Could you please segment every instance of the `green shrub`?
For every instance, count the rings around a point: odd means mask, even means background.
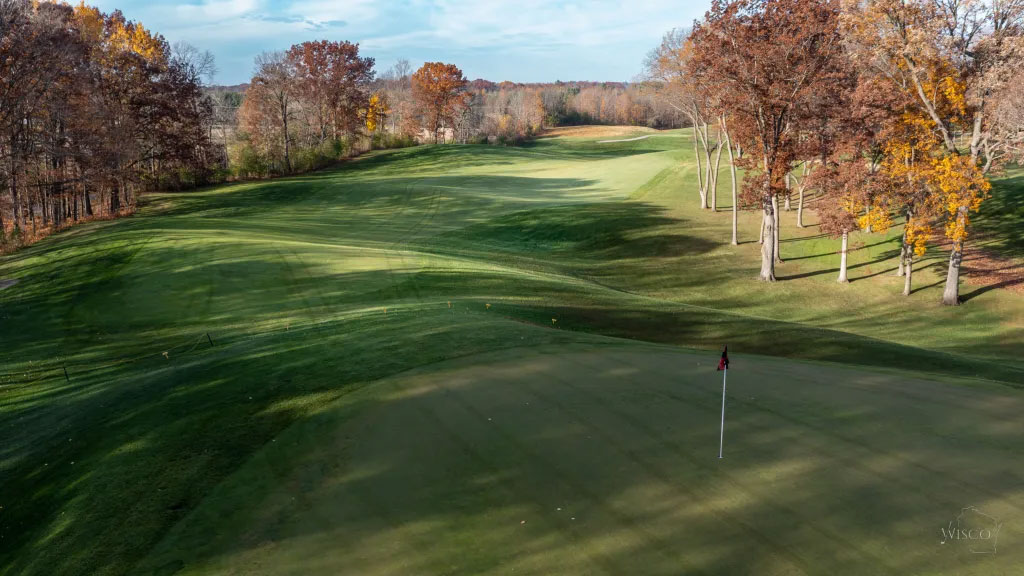
[[[402,135],[390,133],[376,133],[372,135],[370,145],[372,149],[388,149],[412,147],[416,145],[415,139],[409,135]]]

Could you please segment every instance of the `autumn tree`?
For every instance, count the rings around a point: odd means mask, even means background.
[[[768,239],[762,245],[761,281],[775,281],[775,203],[779,195],[785,193],[785,176],[789,173],[797,152],[797,135],[801,127],[818,113],[815,95],[827,89],[843,49],[838,26],[839,7],[836,1],[766,0],[738,0],[731,2],[715,1],[703,22],[696,23],[691,40],[702,48],[694,53],[694,68],[721,89],[718,95],[723,107],[732,113],[731,120],[734,136],[748,154],[747,165],[758,172],[744,183],[744,194],[761,205],[763,225]]]
[[[977,210],[988,194],[988,174],[998,164],[1007,134],[999,130],[997,96],[1003,94],[1008,80],[1021,64],[1021,38],[1024,3],[1017,0],[975,1],[957,0],[866,0],[848,3],[844,21],[851,46],[862,61],[890,80],[887,88],[906,92],[913,106],[907,111],[920,121],[924,130],[932,133],[937,144],[925,160],[922,172],[926,189],[938,197],[946,212],[945,234],[951,246],[946,282],[942,302],[947,305],[959,305],[959,275],[972,212]],[[961,133],[966,137],[962,145],[958,137]]]
[[[411,79],[412,93],[420,114],[422,127],[432,134],[435,142],[444,141],[446,129],[454,127],[457,118],[467,105],[469,96],[466,92],[467,82],[461,70],[454,65],[437,62],[428,62],[413,74]]]
[[[0,241],[15,245],[96,215],[113,216],[133,211],[139,190],[203,183],[209,174],[208,160],[214,155],[205,127],[212,112],[202,93],[200,75],[183,56],[175,54],[162,37],[116,11],[108,15],[90,6],[9,0],[0,4],[0,177],[5,193],[0,194]]]
[[[241,127],[254,138],[261,148],[269,154],[279,145],[283,155],[285,172],[292,172],[291,153],[292,136],[289,125],[296,113],[295,96],[298,88],[293,63],[284,52],[266,52],[258,55],[255,62],[256,70],[239,113]]]
[[[837,282],[848,283],[848,258],[850,234],[865,224],[863,213],[867,204],[885,196],[889,181],[861,157],[855,155],[833,162],[828,162],[809,177],[809,184],[821,192],[818,211],[821,230],[832,237],[841,239],[839,272]],[[871,214],[876,231],[885,234],[890,224],[886,209],[877,204]]]
[[[367,130],[372,134],[382,131],[385,124],[385,121],[390,112],[388,101],[386,94],[376,93],[370,96],[365,113],[365,122]]]
[[[697,177],[697,189],[701,208],[707,209],[710,195],[713,210],[717,210],[717,183],[722,150],[723,134],[726,130],[725,112],[715,105],[717,89],[713,85],[714,77],[703,73],[699,60],[694,57],[695,51],[710,49],[709,45],[693,41],[688,30],[676,28],[666,33],[660,45],[649,54],[645,65],[647,79],[654,81],[655,94],[687,117],[691,125]],[[718,139],[712,138],[716,125],[718,129]]]
[[[362,126],[361,114],[368,106],[370,94],[369,86],[374,76],[374,58],[359,56],[359,45],[345,41],[337,42],[322,40],[305,42],[292,46],[286,53],[289,73],[293,75],[293,90],[297,99],[302,101],[301,109],[308,114],[307,125],[313,128],[309,134],[316,140],[308,145],[319,145],[331,138],[337,140],[345,133],[352,133]]]

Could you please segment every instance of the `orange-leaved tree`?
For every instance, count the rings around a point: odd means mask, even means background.
[[[437,62],[427,62],[412,75],[412,94],[417,105],[422,127],[432,134],[435,142],[445,142],[445,131],[453,127],[457,117],[467,105],[469,97],[466,91],[467,81],[459,68],[452,64]]]

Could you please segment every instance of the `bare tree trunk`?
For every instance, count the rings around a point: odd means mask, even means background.
[[[711,166],[710,159],[710,155],[708,152],[706,138],[703,129],[695,125],[694,129],[695,133],[695,138],[699,137],[700,145],[704,148],[706,168],[702,176],[701,160],[697,142],[695,140],[695,151],[697,158],[698,179],[700,199],[700,209],[707,209],[708,205],[707,202],[708,190],[710,186],[710,170]]]
[[[865,219],[866,225],[864,229],[866,233],[872,233],[872,228],[870,216],[871,206],[867,205],[865,208],[865,214],[866,218]]]
[[[29,219],[31,224],[33,237],[35,237],[37,233],[37,224],[35,210],[36,200],[30,192],[27,196],[28,204]]]
[[[281,101],[281,109],[283,125],[284,152],[285,156],[286,169],[288,173],[292,173],[292,168],[290,160],[290,141],[288,127],[288,119],[287,102],[284,100]]]
[[[763,220],[762,220],[759,237],[759,244],[763,245],[764,244],[765,232],[766,228],[765,228]]]
[[[774,244],[772,241],[762,242],[761,248],[762,260],[760,275],[759,280],[766,282],[775,282],[775,277],[774,273],[775,261]],[[762,202],[763,206],[762,229],[769,239],[775,237],[775,213],[773,202],[766,199]]]
[[[732,234],[731,245],[738,245],[738,193],[737,172],[729,133],[723,116],[722,121],[723,131],[728,154],[731,177],[732,207]]]
[[[797,219],[796,224],[798,228],[804,228],[803,219],[804,196],[806,185],[806,180],[809,173],[809,163],[805,161],[802,168],[802,176],[800,181],[798,184],[798,196]]]
[[[801,184],[798,191],[797,223],[796,224],[799,229],[804,227],[802,216],[803,218],[804,196],[804,188],[803,184]]]
[[[22,212],[20,199],[18,195],[16,174],[14,170],[14,163],[12,159],[11,166],[11,172],[9,180],[9,188],[12,200],[13,218],[15,231],[22,232],[24,228],[24,217]]]
[[[899,264],[896,269],[896,277],[898,278],[903,276],[903,267],[906,263],[907,254],[906,237],[906,232],[909,227],[910,229],[910,212],[906,212],[906,221],[903,225],[903,234],[900,238],[899,245]]]
[[[942,300],[943,305],[955,306],[960,304],[959,297],[959,278],[962,259],[962,254],[963,246],[962,242],[954,242],[953,248],[951,252],[945,287]]]
[[[787,193],[785,199],[784,207],[785,211],[791,211],[791,190],[792,188],[791,177],[789,173],[787,173],[785,178],[785,182]]]
[[[720,124],[718,134],[716,155],[713,173],[711,192],[711,208],[713,212],[717,212],[717,190],[720,171],[720,167],[722,152],[722,129]]]
[[[848,257],[848,232],[843,232],[841,244],[841,254],[839,275],[838,279],[838,283],[848,283],[847,267]]]
[[[910,296],[911,293],[912,279],[913,251],[908,250],[906,254],[905,273],[904,278],[905,280],[903,294],[905,296]]]
[[[780,219],[778,197],[773,195],[772,199],[774,216],[774,236],[773,240],[774,248],[774,253],[777,263],[782,263],[779,247],[780,241]]]

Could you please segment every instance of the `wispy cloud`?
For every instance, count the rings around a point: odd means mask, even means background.
[[[638,71],[644,55],[668,28],[687,25],[705,11],[710,1],[641,0],[630,2],[603,0],[303,0],[288,2],[269,0],[204,0],[182,3],[136,0],[101,0],[97,3],[107,12],[119,7],[129,18],[140,20],[172,41],[183,40],[215,52],[221,71],[219,82],[232,83],[248,80],[253,56],[262,51],[286,48],[293,43],[319,38],[344,39],[360,43],[364,51],[385,65],[402,56],[416,63],[426,60],[447,60],[463,66],[469,76],[523,81],[565,79],[626,80]]]

